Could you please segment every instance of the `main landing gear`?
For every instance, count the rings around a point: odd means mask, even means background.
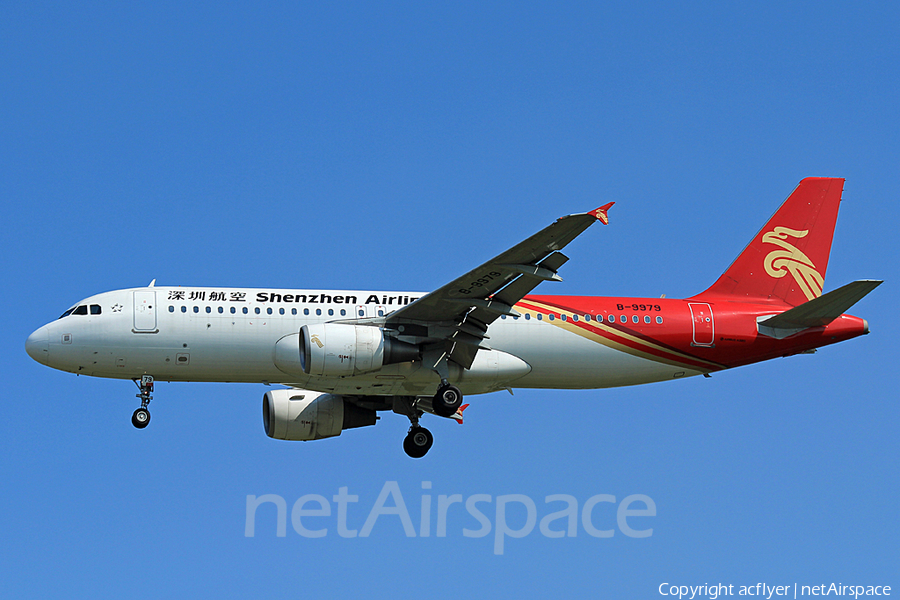
[[[442,379],[440,386],[432,401],[432,407],[436,415],[446,417],[450,417],[459,409],[462,403],[462,395],[459,389],[449,383],[446,379]]]
[[[139,380],[134,380],[138,386],[140,393],[135,396],[141,400],[141,407],[135,410],[132,417],[132,423],[136,428],[141,429],[145,428],[150,423],[150,414],[147,407],[152,399],[153,385],[154,380],[152,376],[145,375]]]
[[[415,397],[402,396],[394,396],[393,408],[394,412],[405,415],[409,418],[411,425],[407,434],[403,441],[403,448],[407,455],[413,458],[422,458],[426,454],[433,444],[434,438],[430,431],[419,424],[419,419],[424,412],[416,406],[417,400]]]
[[[411,426],[403,442],[403,448],[407,455],[413,458],[423,458],[433,445],[434,439],[430,431],[419,424],[419,418],[425,413],[416,405],[420,400],[409,397],[394,397],[394,411],[406,415],[410,420]],[[431,400],[431,411],[435,414],[445,417],[452,417],[460,408],[462,401],[462,395],[459,389],[449,383],[446,379],[442,379],[441,385],[435,395]]]
[[[433,444],[434,438],[429,430],[416,424],[410,427],[409,431],[403,442],[403,447],[408,456],[415,458],[423,458]]]

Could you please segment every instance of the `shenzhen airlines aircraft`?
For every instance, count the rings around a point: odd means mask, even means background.
[[[264,393],[263,412],[266,435],[281,440],[312,440],[341,435],[342,430],[376,424],[376,411],[391,411],[407,416],[412,424],[402,446],[410,457],[423,457],[433,444],[432,434],[418,423],[425,412],[462,422],[463,394],[479,394],[514,388],[604,388],[679,379],[800,353],[869,333],[866,320],[843,313],[882,282],[861,279],[824,294],[823,286],[844,180],[835,178],[806,178],[799,185],[722,276],[709,289],[688,299],[530,295],[542,281],[560,281],[557,271],[568,259],[560,250],[598,220],[607,225],[609,204],[587,213],[566,216],[498,256],[430,293],[328,290],[250,289],[154,286],[106,292],[83,300],[29,336],[25,349],[38,363],[82,375],[135,380],[141,402],[132,419],[135,428],[147,427],[154,381],[254,382],[287,386]]]

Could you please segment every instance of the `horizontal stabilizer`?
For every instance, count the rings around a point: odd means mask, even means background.
[[[860,280],[848,284],[789,310],[759,322],[760,332],[767,333],[762,328],[781,330],[799,330],[807,328],[824,326],[838,318],[857,302],[883,282],[878,280]]]

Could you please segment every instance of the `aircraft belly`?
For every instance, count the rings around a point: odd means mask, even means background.
[[[100,377],[135,378],[147,373],[162,381],[215,381],[259,383],[265,381],[275,382],[285,376],[273,366],[271,351],[280,334],[276,328],[255,327],[239,321],[235,323],[225,319],[192,319],[186,322],[162,318],[159,332],[154,334],[134,334],[129,332],[125,340],[109,338],[104,350],[115,357],[115,366],[92,374]]]
[[[700,374],[700,372],[686,367],[664,363],[628,353],[576,334],[552,323],[532,321],[528,322],[502,322],[489,330],[493,347],[516,355],[532,366],[531,372],[514,383],[515,387],[536,388],[585,389],[625,386],[673,379]]]
[[[439,376],[420,361],[386,365],[375,372],[349,377],[333,379],[323,378],[310,378],[301,384],[312,389],[344,394],[379,395],[434,395],[439,383]],[[511,385],[531,371],[530,365],[515,356],[494,350],[479,352],[471,368],[467,370],[451,363],[450,380],[465,394],[477,394],[495,391]]]

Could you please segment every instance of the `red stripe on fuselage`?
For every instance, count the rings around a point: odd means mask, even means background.
[[[849,315],[843,315],[825,327],[812,327],[780,340],[758,333],[757,317],[776,314],[791,307],[781,302],[757,303],[742,303],[730,301],[709,301],[715,336],[712,346],[694,345],[694,325],[690,307],[691,299],[653,299],[576,296],[527,296],[518,305],[524,308],[546,314],[552,313],[578,314],[579,322],[567,321],[566,328],[575,327],[589,333],[599,343],[616,344],[621,351],[631,352],[643,357],[710,371],[746,365],[781,356],[788,356],[862,335],[868,332],[866,324],[862,319]],[[592,320],[586,323],[582,321],[584,314],[590,314]],[[602,328],[593,320],[598,317],[603,319]],[[651,316],[651,324],[644,323],[644,316]],[[616,317],[615,324],[608,321],[609,314]],[[663,323],[657,324],[655,316],[662,316]],[[621,315],[626,315],[628,323],[621,323]],[[633,324],[635,314],[639,317],[639,323]]]
[[[615,344],[631,350],[640,357],[703,371],[714,371],[726,368],[724,365],[698,357],[679,348],[621,323],[620,316],[627,313],[622,309],[617,314],[597,306],[585,307],[582,302],[577,307],[568,302],[564,304],[560,300],[581,300],[581,297],[526,297],[516,305],[528,310],[546,315],[554,314],[558,319],[560,312],[569,315],[568,320],[553,322],[558,326],[574,327],[590,334],[589,338],[596,336]],[[657,310],[653,312],[652,323],[645,326],[662,329],[665,325],[655,323],[655,316],[663,316],[670,311]],[[610,302],[615,306],[622,303],[625,299],[603,298],[590,298],[603,304]],[[645,299],[637,306],[660,306],[658,301],[649,301]],[[608,321],[608,314],[616,314],[616,324]],[[629,324],[637,312],[626,314]],[[646,311],[638,314],[642,323],[643,317],[652,313]],[[591,314],[591,321],[584,321],[584,314]],[[573,314],[579,317],[578,321],[570,320]],[[672,333],[673,327],[667,327],[665,331]],[[692,332],[688,331],[688,340]]]

